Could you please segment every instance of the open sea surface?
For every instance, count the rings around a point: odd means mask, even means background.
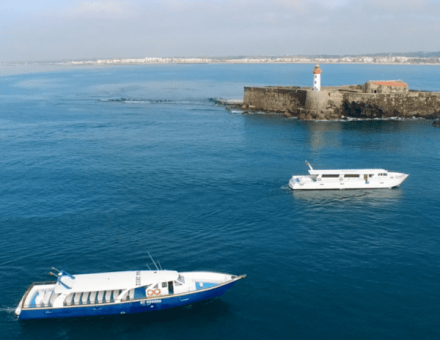
[[[440,130],[424,119],[338,122],[306,122],[275,115],[248,115],[216,105],[210,98],[241,99],[245,85],[311,85],[313,65],[238,65],[209,64],[203,65],[157,65],[89,67],[0,66],[0,339],[12,339],[400,339],[440,339]],[[151,314],[31,321],[19,322],[13,312],[31,282],[51,280],[47,274],[51,267],[68,270],[71,274],[146,269],[149,251],[165,268],[182,271],[203,270],[248,275],[220,299]],[[316,168],[379,168],[411,174],[399,189],[369,191],[291,192],[286,185],[293,174],[307,174],[306,159]],[[359,84],[369,80],[403,79],[412,89],[440,91],[440,66],[357,65],[322,65],[324,85]]]

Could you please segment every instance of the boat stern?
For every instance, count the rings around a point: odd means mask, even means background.
[[[17,317],[21,317],[20,316],[22,310],[22,306],[21,308],[23,301],[23,297],[20,301],[20,302],[14,312]]]
[[[294,190],[297,189],[297,188],[300,184],[300,178],[297,176],[292,176],[292,177],[289,181],[288,185],[290,189]]]

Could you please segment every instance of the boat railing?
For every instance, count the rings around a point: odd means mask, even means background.
[[[32,283],[25,293],[22,302],[22,308],[26,307],[25,306],[25,302],[29,293],[30,293],[35,286],[40,285],[44,285],[55,284],[58,282],[56,281],[45,281],[43,282],[36,282]]]

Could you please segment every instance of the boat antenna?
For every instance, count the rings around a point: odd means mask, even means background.
[[[147,263],[146,266],[147,266],[150,271],[151,269],[148,265]]]
[[[159,269],[156,264],[154,260],[150,254],[151,253],[147,252],[152,261],[158,271]]]
[[[160,270],[163,270],[160,264],[160,261],[158,261],[158,263]]]

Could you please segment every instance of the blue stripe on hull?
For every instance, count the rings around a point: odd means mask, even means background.
[[[128,314],[152,311],[167,309],[191,304],[196,302],[221,296],[237,282],[235,281],[225,285],[204,291],[194,292],[190,294],[167,298],[157,297],[157,299],[153,299],[109,305],[95,305],[84,307],[67,307],[55,309],[51,308],[45,309],[43,308],[22,310],[19,316],[21,320],[30,319],[73,317],[121,314]]]

